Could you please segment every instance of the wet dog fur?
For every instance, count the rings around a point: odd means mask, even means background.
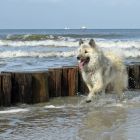
[[[86,102],[91,102],[92,98],[97,94],[102,92],[104,93],[108,86],[111,86],[112,90],[120,96],[122,95],[125,89],[127,89],[128,83],[128,77],[127,73],[126,68],[121,58],[121,57],[118,56],[111,52],[105,54],[102,50],[98,47],[93,39],[92,39],[88,42],[90,43],[84,43],[81,39],[79,43],[80,47],[79,46],[77,58],[78,59],[79,67],[81,71],[83,79],[85,82],[89,90],[89,93],[87,97]]]

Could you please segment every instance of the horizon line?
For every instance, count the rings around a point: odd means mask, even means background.
[[[132,30],[130,29],[134,30],[132,29],[138,29],[139,31],[140,28],[88,28],[84,29],[80,28],[71,28],[67,29],[63,28],[0,28],[0,30],[128,30],[126,29]]]

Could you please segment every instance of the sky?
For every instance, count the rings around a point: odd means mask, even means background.
[[[136,28],[140,28],[140,0],[0,0],[0,29],[62,29],[66,27],[73,28],[73,29],[77,28],[81,28],[82,26],[86,26],[87,28],[98,29],[124,29],[129,28],[131,29]]]

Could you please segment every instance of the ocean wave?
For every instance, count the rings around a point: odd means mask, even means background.
[[[37,57],[41,58],[45,57],[43,58],[58,57],[75,57],[77,55],[77,51],[73,50],[74,51],[65,52],[67,51],[48,52],[42,52],[26,51],[18,50],[16,51],[6,51],[0,52],[0,58],[11,58],[26,57]],[[140,51],[136,50],[130,50],[132,51],[127,50],[123,50],[118,48],[111,50],[110,49],[104,50],[102,50],[106,52],[108,51],[112,51],[117,54],[125,58],[140,58]]]
[[[99,38],[108,39],[123,38],[124,36],[123,34],[117,33],[109,33],[111,32],[107,33],[108,32],[104,33],[103,32],[101,33],[95,33],[91,32],[93,33],[82,31],[84,32],[76,33],[77,32],[73,33],[64,33],[49,35],[51,34],[10,34],[5,37],[6,40],[19,41],[19,40],[24,41],[28,41],[35,40],[39,41],[40,40],[46,40],[50,39],[54,40],[61,39],[61,37],[76,38]]]
[[[24,109],[20,108],[22,109],[18,108],[20,109],[13,109],[0,111],[0,114],[10,114],[14,113],[25,112],[30,111],[28,109]]]
[[[76,54],[75,49],[78,48],[79,44],[77,39],[67,38],[68,39],[64,38],[61,40],[51,40],[33,41],[16,41],[4,40],[0,40],[0,46],[7,46],[2,48],[1,47],[0,58],[13,57],[68,57],[75,56]],[[140,57],[140,40],[105,40],[97,39],[95,40],[98,46],[105,51],[113,51],[118,54],[120,54],[125,57],[128,58],[135,58]],[[56,52],[57,51],[52,51],[55,49],[49,48],[50,52],[47,51],[46,47],[65,47],[60,50]],[[20,46],[29,46],[28,51],[21,49]],[[89,39],[84,39],[84,42],[85,40],[88,44]],[[71,47],[69,52],[67,51],[69,51],[66,47]],[[38,51],[38,47],[40,46],[44,46],[42,48],[40,47]],[[9,47],[14,47],[16,48],[9,49]],[[36,47],[37,48],[34,48],[32,47]],[[31,48],[30,48],[31,45],[32,48]],[[10,51],[11,50],[13,51]],[[32,51],[33,50],[35,51]]]
[[[102,33],[97,33],[93,34],[92,32],[92,34],[88,33],[88,34],[83,32],[82,34],[64,34],[60,36],[66,37],[79,38],[96,38],[109,39],[121,38],[125,37],[121,34],[117,33],[116,34],[114,33],[106,33],[102,34],[104,33],[100,34]]]
[[[114,48],[118,47],[116,48],[129,49],[134,49],[135,48],[140,49],[140,41],[136,40],[138,41],[130,41],[132,40],[128,41],[130,40],[123,41],[117,40],[113,41],[115,40],[108,41],[104,40],[100,41],[102,40],[98,41],[97,40],[97,45],[98,45],[103,48]]]
[[[39,58],[46,57],[69,57],[76,56],[76,52],[75,51],[67,52],[61,52],[63,51],[59,52],[30,52],[24,51],[18,50],[20,51],[8,51],[0,52],[0,58],[9,58],[24,57],[41,57]]]
[[[61,38],[61,40],[48,40],[32,41],[20,41],[4,40],[0,40],[0,46],[7,46],[14,47],[27,46],[31,46],[35,47],[40,46],[44,46],[49,47],[47,46],[56,47],[78,47],[79,45],[79,39],[69,38]],[[111,48],[113,49],[117,47],[117,48],[128,49],[140,49],[140,40],[108,40],[100,39],[96,39],[96,41],[97,45],[103,48]],[[85,39],[83,40],[87,42],[90,40],[87,38]]]
[[[6,40],[17,41],[35,41],[33,40],[37,41],[42,40],[46,40],[50,39],[51,40],[55,40],[60,39],[60,37],[52,35],[40,34],[20,34],[22,35],[19,34],[17,35],[8,35],[6,36]]]
[[[13,47],[28,46],[48,46],[61,47],[65,46],[70,47],[76,47],[78,46],[78,42],[76,42],[69,40],[65,41],[65,40],[60,41],[54,40],[49,40],[35,41],[16,41],[4,40],[0,40],[0,46],[9,46]]]

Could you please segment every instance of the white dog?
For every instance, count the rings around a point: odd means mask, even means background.
[[[85,82],[89,90],[89,93],[87,97],[86,102],[91,102],[92,97],[96,94],[101,92],[105,92],[105,91],[109,85],[110,85],[114,92],[119,94],[119,96],[122,95],[123,92],[126,88],[127,90],[128,81],[128,77],[125,65],[124,64],[122,61],[121,57],[119,57],[110,52],[111,53],[106,54],[104,53],[98,48],[93,39],[92,39],[88,42],[90,43],[84,43],[81,39],[79,43],[80,47],[78,50],[78,53],[77,58],[79,62],[79,67],[81,71],[83,79]]]

